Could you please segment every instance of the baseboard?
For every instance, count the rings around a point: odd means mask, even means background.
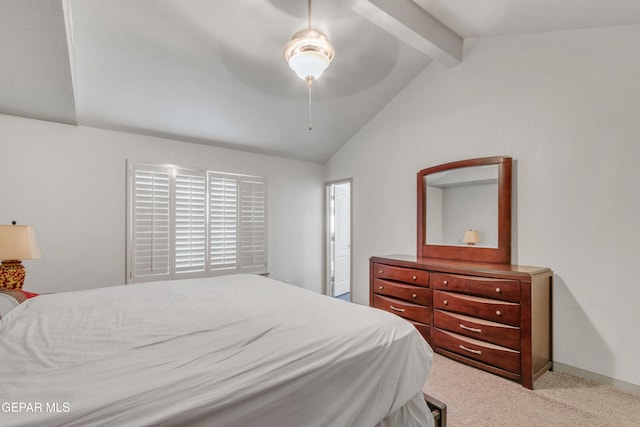
[[[640,395],[640,385],[633,384],[593,372],[568,365],[555,361],[553,363],[553,371],[570,374],[579,377],[603,384],[611,385],[621,390]]]

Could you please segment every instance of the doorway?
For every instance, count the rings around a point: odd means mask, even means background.
[[[351,262],[352,258],[351,243],[351,193],[352,181],[350,179],[326,183],[327,211],[326,215],[327,221],[326,227],[327,231],[326,241],[327,245],[327,294],[333,297],[351,301],[352,287],[351,273],[352,267]]]

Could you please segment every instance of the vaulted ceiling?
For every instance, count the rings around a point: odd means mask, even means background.
[[[264,153],[322,163],[329,158],[432,61],[454,68],[462,59],[462,44],[468,38],[640,24],[640,0],[313,0],[311,26],[326,33],[337,52],[334,61],[313,87],[310,115],[306,83],[289,70],[281,50],[293,33],[307,26],[307,0],[0,0],[0,113],[71,124],[103,128]],[[307,130],[310,118],[314,130]]]

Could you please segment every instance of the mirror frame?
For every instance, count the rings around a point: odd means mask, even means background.
[[[511,264],[511,221],[512,199],[512,158],[505,156],[496,156],[458,161],[444,164],[424,169],[418,172],[417,177],[417,257],[423,257],[506,264]],[[425,177],[430,174],[465,167],[490,165],[497,164],[499,173],[498,180],[498,247],[494,248],[439,245],[431,245],[426,242],[426,192]]]

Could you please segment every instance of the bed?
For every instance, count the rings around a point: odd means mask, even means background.
[[[234,275],[221,277],[147,283],[45,295],[23,301],[0,320],[0,425],[7,426],[222,426],[252,427],[355,426],[433,426],[433,419],[421,392],[431,368],[433,351],[411,324],[393,314],[332,298],[257,275]]]

